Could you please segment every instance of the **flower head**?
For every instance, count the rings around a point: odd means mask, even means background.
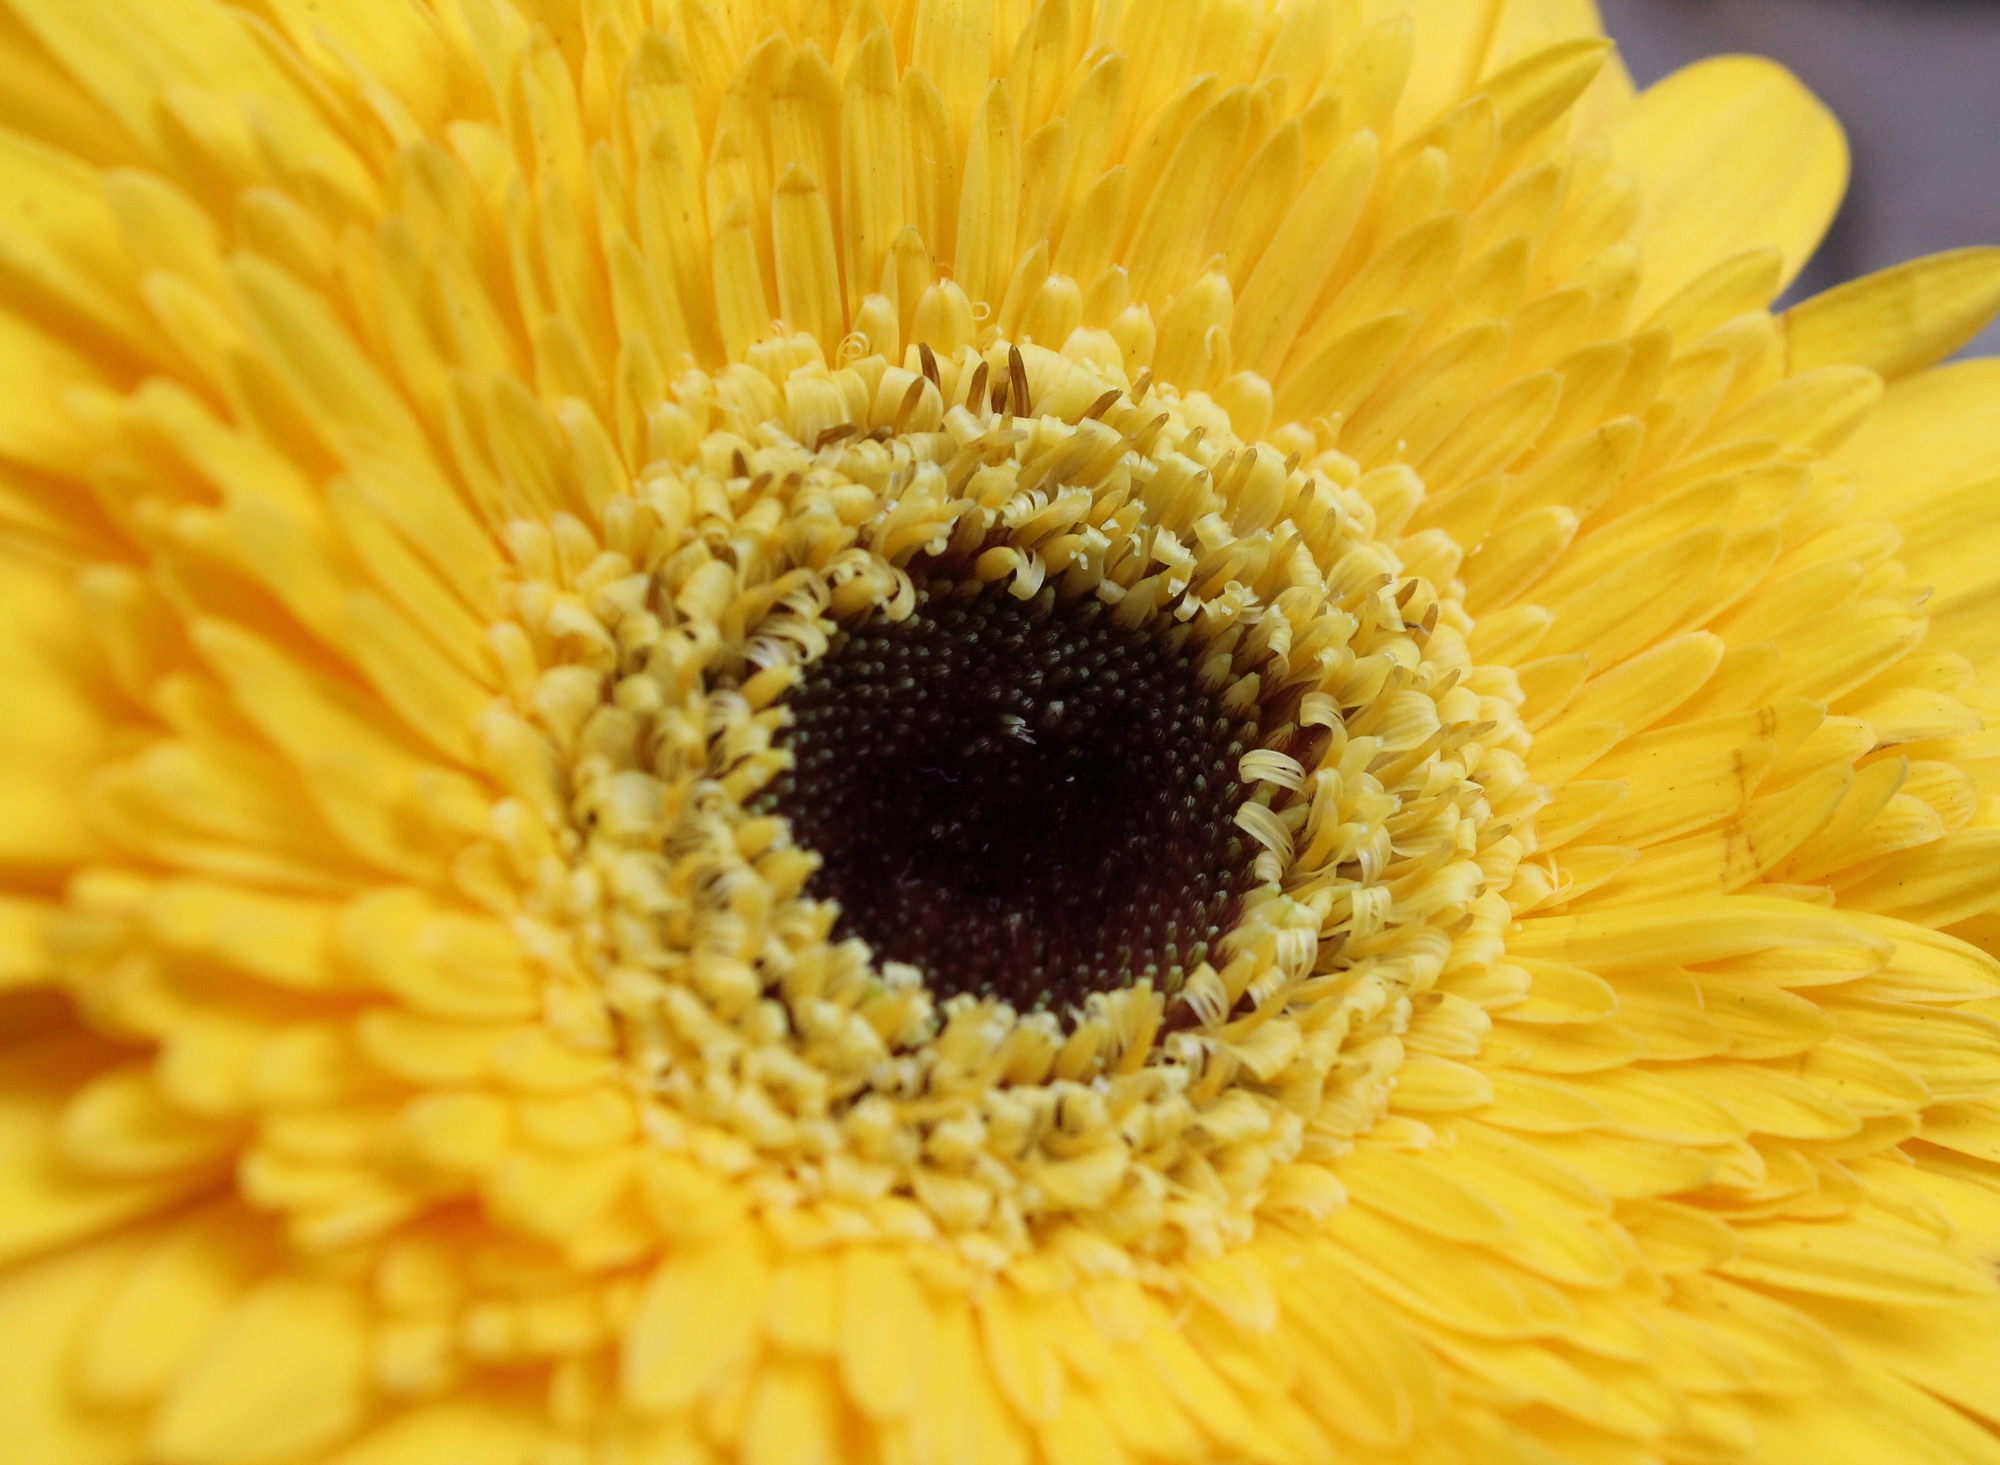
[[[393,1462],[2000,1460],[2000,810],[2000,631],[1989,364],[1934,368],[2000,305],[2000,251],[1926,259],[1769,314],[1829,219],[1846,172],[1839,129],[1781,70],[1743,58],[1705,63],[1635,98],[1584,5],[1510,4],[1491,17],[1355,0],[837,4],[8,0],[0,226],[0,684],[1,1280],[0,1429],[35,1461]]]

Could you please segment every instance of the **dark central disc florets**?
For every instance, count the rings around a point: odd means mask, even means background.
[[[880,616],[841,635],[785,699],[792,719],[779,738],[796,759],[758,803],[788,819],[798,843],[822,857],[808,893],[840,903],[839,935],[866,938],[878,957],[918,966],[935,993],[999,997],[1021,1010],[1064,1007],[1148,976],[1169,989],[1211,950],[1246,884],[1251,851],[1233,820],[1244,793],[1237,760],[1254,742],[1255,724],[1229,715],[1201,685],[1181,627],[1124,629],[1095,597],[1063,604],[1046,591],[1028,604],[975,584],[933,579],[921,587],[915,612],[900,622]]]

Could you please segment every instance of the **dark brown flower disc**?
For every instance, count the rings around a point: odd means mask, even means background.
[[[1004,999],[1020,1010],[1067,1008],[1089,994],[1150,978],[1171,989],[1227,928],[1255,851],[1233,821],[1244,792],[1236,767],[1256,725],[1229,715],[1203,687],[1173,625],[1125,628],[1092,596],[1064,604],[1046,591],[1028,603],[970,584],[935,579],[921,587],[915,612],[899,622],[878,616],[841,634],[785,699],[792,717],[780,737],[795,763],[766,789],[759,807],[785,815],[798,842],[822,858],[807,891],[840,906],[838,934],[866,938],[878,957],[916,965],[939,997],[965,992]]]

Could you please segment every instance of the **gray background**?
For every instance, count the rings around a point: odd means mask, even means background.
[[[1920,254],[1971,244],[2000,244],[2000,0],[1597,0],[1607,29],[1616,41],[1641,87],[1703,56],[1731,52],[1766,54],[1789,67],[1838,114],[1847,132],[1854,161],[1849,195],[1824,244],[1787,298],[1795,298]],[[2000,324],[1995,324],[1960,354],[2000,355]]]

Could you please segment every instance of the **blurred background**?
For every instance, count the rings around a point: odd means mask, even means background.
[[[1850,192],[1819,253],[1787,296],[1794,299],[1921,254],[1971,244],[2000,244],[2000,0],[1597,0],[1607,30],[1619,43],[1627,65],[1642,87],[1700,57],[1733,51],[1767,55],[1786,65],[1832,108],[1847,131],[1853,159]],[[2000,324],[1995,324],[1960,354],[2000,356]]]

